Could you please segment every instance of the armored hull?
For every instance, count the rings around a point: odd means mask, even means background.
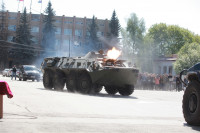
[[[43,81],[44,87],[48,89],[52,89],[52,88],[61,90],[64,89],[66,83],[67,90],[71,92],[77,91],[83,93],[96,93],[100,92],[103,86],[108,94],[116,94],[118,91],[122,95],[130,95],[133,93],[135,84],[136,84],[139,70],[133,67],[129,67],[126,65],[124,60],[120,60],[106,59],[102,55],[93,53],[89,53],[84,57],[68,58],[70,57],[60,57],[48,58],[44,59],[41,67],[44,74]]]

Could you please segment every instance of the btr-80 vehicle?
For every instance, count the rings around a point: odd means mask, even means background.
[[[182,105],[184,117],[187,123],[191,125],[200,125],[200,63],[197,63],[197,64],[186,70],[183,70],[180,74],[180,78],[182,82],[186,87],[186,89],[183,96],[183,101]]]
[[[119,92],[121,95],[126,96],[133,94],[135,83],[136,85],[139,70],[133,67],[129,67],[125,60],[118,60],[105,58],[106,56],[101,53],[90,52],[83,57],[74,57],[76,58],[68,57],[59,57],[45,58],[41,66],[43,74],[43,84],[46,89],[50,89],[54,88],[56,90],[63,90],[66,83],[66,87],[69,92],[78,92],[87,94],[92,93],[99,93],[102,89],[104,85],[104,87],[106,92],[113,95]]]

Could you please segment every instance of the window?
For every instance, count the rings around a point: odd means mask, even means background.
[[[32,38],[33,44],[38,44],[38,39],[35,37]]]
[[[7,39],[8,42],[12,42],[13,40],[13,36],[8,36]]]
[[[75,30],[75,36],[77,36],[81,37],[82,35],[82,30]]]
[[[61,34],[61,28],[56,28],[56,32],[54,33],[58,34]]]
[[[104,26],[104,24],[99,24],[99,26]]]
[[[163,74],[167,73],[167,66],[164,66],[163,69]]]
[[[61,23],[61,21],[59,20],[54,21],[57,23]]]
[[[72,29],[64,29],[64,34],[67,35],[72,35]]]
[[[169,74],[172,74],[172,71],[173,67],[171,66],[169,66]]]
[[[76,24],[82,25],[84,23],[82,22],[76,22]]]
[[[64,40],[64,42],[63,42],[65,46],[68,45],[69,45],[69,40]],[[70,44],[71,46],[72,42],[70,39]]]
[[[104,33],[99,31],[98,33],[97,31],[97,36],[100,37],[104,36]]]
[[[56,42],[55,43],[57,46],[60,45],[60,40],[56,39]]]
[[[35,26],[31,27],[31,32],[33,32],[38,33],[39,31],[39,27]]]
[[[9,31],[16,31],[16,25],[9,25],[8,28]]]
[[[32,14],[31,19],[33,21],[40,21],[40,16],[35,14]]]
[[[70,21],[66,21],[63,23],[72,24],[72,22]]]
[[[8,19],[14,20],[18,18],[16,17],[9,17]]]

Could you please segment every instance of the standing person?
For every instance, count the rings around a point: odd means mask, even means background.
[[[160,76],[158,75],[157,74],[154,80],[155,80],[155,90],[159,90],[160,86]]]
[[[16,79],[16,72],[17,70],[15,64],[12,69],[12,74],[11,81],[13,78],[14,75],[15,77],[15,81]]]

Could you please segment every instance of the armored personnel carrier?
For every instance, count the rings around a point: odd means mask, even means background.
[[[191,125],[200,125],[200,63],[197,63],[197,64],[186,70],[183,70],[180,74],[180,78],[182,82],[186,87],[186,89],[183,96],[182,106],[183,110],[184,117],[186,122]]]
[[[102,89],[104,85],[106,93],[114,95],[118,92],[123,96],[127,96],[132,94],[134,90],[134,85],[136,84],[139,70],[133,67],[129,67],[125,60],[120,60],[105,58],[106,56],[101,53],[90,52],[83,57],[74,57],[76,58],[68,57],[59,57],[45,58],[42,64],[41,63],[41,67],[43,74],[43,84],[46,89],[50,89],[54,88],[56,90],[63,90],[66,84],[67,90],[71,92],[78,92],[87,94],[92,93],[99,93]]]

